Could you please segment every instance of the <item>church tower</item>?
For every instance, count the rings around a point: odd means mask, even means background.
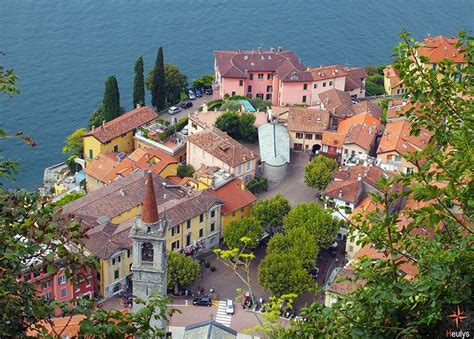
[[[132,280],[133,286],[133,295],[138,297],[147,302],[150,295],[157,290],[163,295],[167,295],[167,266],[166,243],[167,220],[159,215],[155,195],[152,175],[149,171],[146,175],[144,196],[141,215],[136,221],[130,232],[129,236],[132,240],[133,246]],[[151,325],[166,330],[167,323],[165,319],[161,320],[156,320],[152,318]],[[133,311],[135,312],[141,309],[144,305],[133,303]]]

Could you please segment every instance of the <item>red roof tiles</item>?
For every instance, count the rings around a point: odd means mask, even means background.
[[[240,179],[236,178],[235,179],[222,186],[215,190],[211,189],[207,190],[225,202],[222,208],[222,214],[227,215],[253,203],[258,199],[246,188],[242,188],[243,183]]]

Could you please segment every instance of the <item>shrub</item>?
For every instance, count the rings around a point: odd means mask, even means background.
[[[233,96],[232,96],[228,99],[231,100],[247,100],[249,99],[245,96],[235,95]]]
[[[214,265],[210,265],[210,269],[212,272],[216,271],[216,267]]]
[[[261,193],[268,190],[268,181],[266,178],[262,177],[255,177],[246,184],[247,188],[253,193]]]
[[[188,123],[188,117],[185,117],[181,119],[176,123],[175,128],[176,131],[181,131]]]
[[[195,171],[193,167],[191,165],[179,164],[177,170],[177,175],[180,177],[191,177]]]
[[[65,162],[69,169],[69,170],[73,175],[76,171],[77,167],[77,165],[74,160],[79,157],[77,154],[73,154],[67,158]]]
[[[55,202],[55,205],[58,206],[63,206],[67,204],[84,196],[84,193],[80,192],[73,192],[67,194],[60,199]]]
[[[252,98],[254,99],[250,99],[249,101],[256,110],[262,111],[266,111],[267,107],[271,107],[272,104],[271,101],[265,101],[259,98]]]
[[[223,100],[221,99],[215,99],[217,100],[210,101],[208,104],[208,110],[214,110],[215,108],[219,109],[221,106],[223,102]]]
[[[228,111],[226,110],[232,111],[236,111],[240,110],[241,106],[241,103],[235,100],[226,100],[221,106],[221,110],[224,111]]]

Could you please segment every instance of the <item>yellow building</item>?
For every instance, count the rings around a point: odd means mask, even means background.
[[[290,138],[290,148],[296,151],[310,151],[314,152],[321,149],[322,141],[322,133],[328,128],[329,122],[329,112],[324,110],[300,108],[289,108],[288,119],[287,125]]]
[[[100,260],[100,267],[97,273],[97,295],[108,298],[121,292],[127,287],[132,262],[131,243],[128,237],[130,229],[135,221],[135,217],[140,214],[144,191],[145,180],[143,171],[137,171],[126,177],[116,181],[64,206],[63,214],[68,215],[73,214],[81,218],[84,226],[89,228],[88,237],[84,239],[84,246]],[[171,185],[158,175],[153,174],[153,182],[157,205],[161,214],[167,218],[168,222],[167,249],[198,254],[209,250],[218,246],[222,231],[221,207],[223,203],[220,199],[206,190],[195,192],[189,192],[182,188]]]
[[[406,88],[404,88],[403,81],[400,79],[398,71],[392,65],[388,65],[384,70],[384,84],[385,92],[390,95],[400,95],[405,93],[406,92]]]
[[[158,117],[151,107],[144,106],[135,109],[109,122],[104,122],[101,126],[93,127],[91,131],[84,134],[83,137],[84,158],[86,161],[86,167],[96,157],[101,153],[116,152],[120,152],[131,153],[134,149],[134,141],[133,137],[136,129]]]

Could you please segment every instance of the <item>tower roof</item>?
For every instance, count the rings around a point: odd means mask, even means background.
[[[142,222],[149,224],[156,223],[159,219],[158,211],[153,183],[152,173],[148,172],[145,183],[145,191],[144,195],[143,202],[141,217]]]

